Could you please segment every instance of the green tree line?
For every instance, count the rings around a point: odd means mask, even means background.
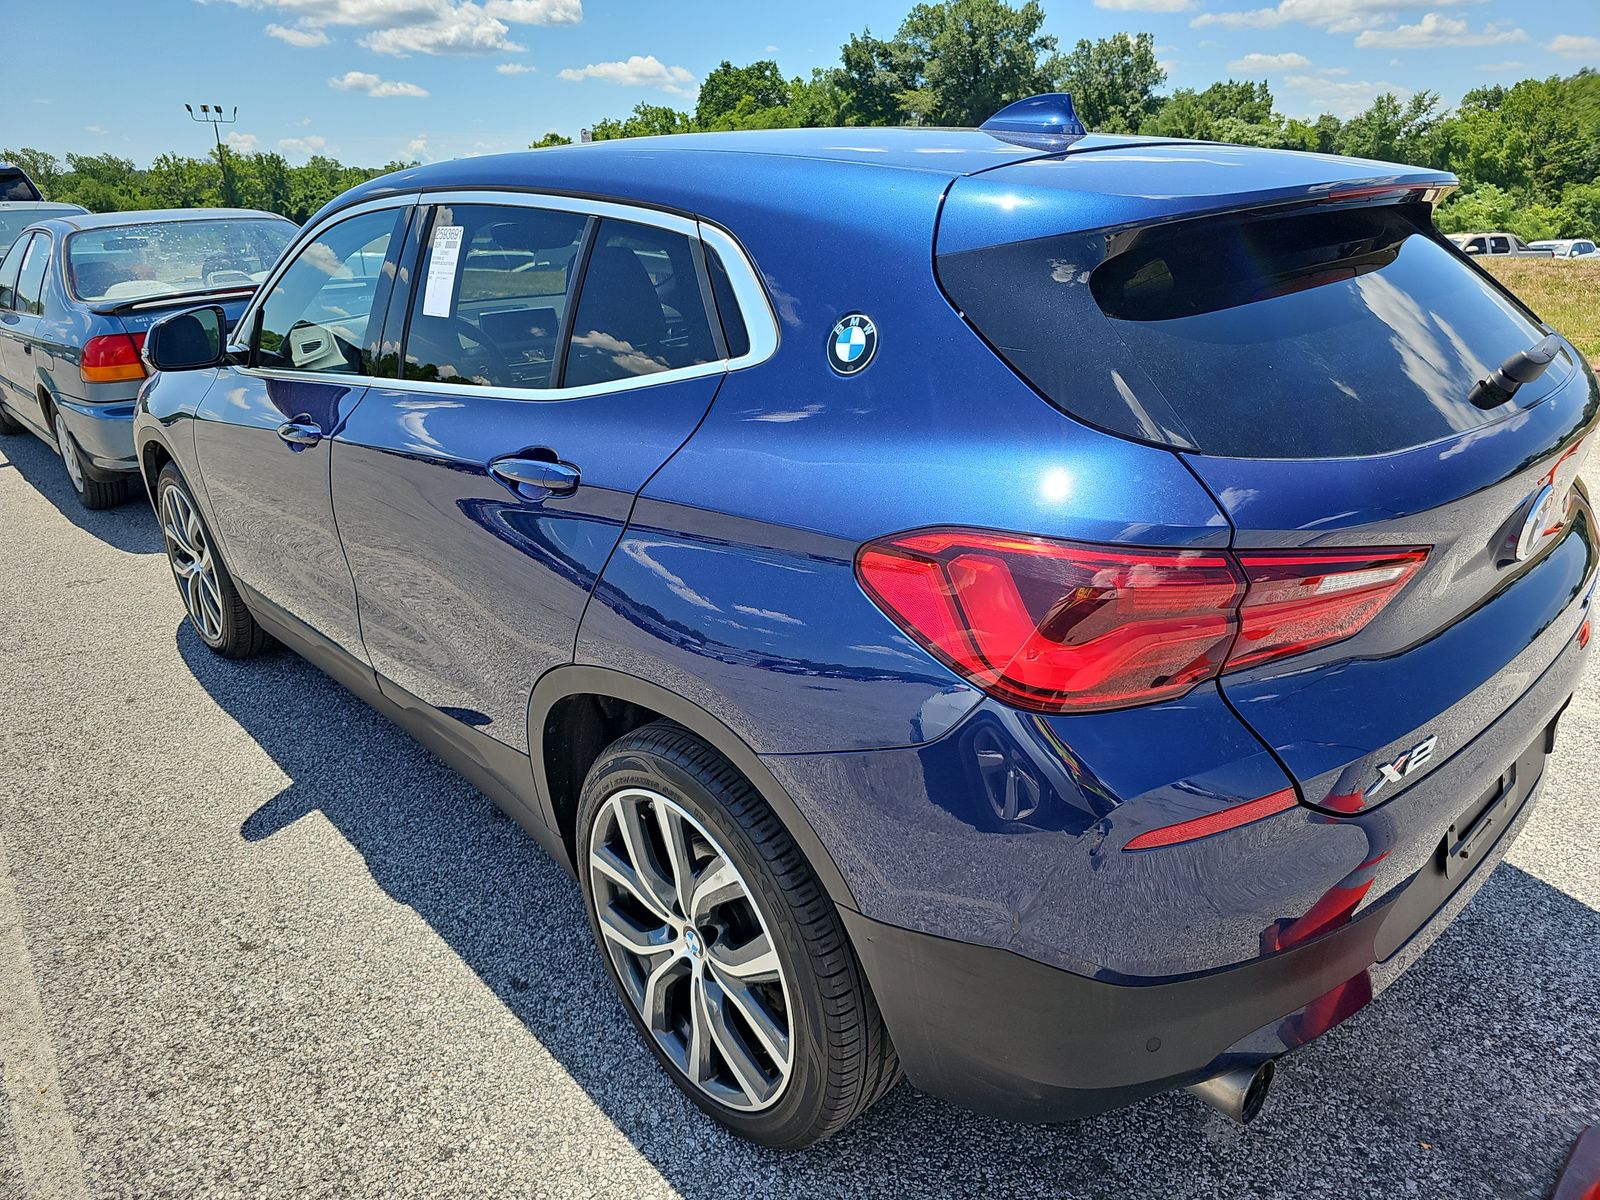
[[[724,61],[705,78],[693,112],[642,103],[624,118],[600,120],[590,130],[595,140],[655,134],[811,126],[910,124],[976,125],[1010,101],[1046,91],[1068,91],[1089,130],[1193,138],[1384,160],[1452,170],[1463,187],[1439,209],[1437,220],[1443,230],[1504,229],[1528,238],[1600,236],[1600,75],[1593,71],[1472,89],[1452,111],[1430,90],[1402,101],[1392,93],[1379,95],[1365,111],[1345,120],[1326,113],[1310,121],[1283,117],[1266,81],[1230,80],[1167,92],[1149,33],[1080,40],[1068,51],[1041,31],[1045,13],[1037,0],[948,0],[914,6],[892,39],[879,39],[866,30],[841,46],[838,66],[814,69],[809,78],[785,78],[771,59],[740,66]],[[551,134],[536,146],[565,141]]]
[[[132,160],[107,153],[96,155],[67,154],[64,163],[46,152],[27,147],[0,150],[0,160],[12,161],[27,171],[48,199],[80,205],[97,212],[158,208],[217,207],[231,202],[237,206],[275,212],[301,223],[340,193],[375,176],[415,164],[395,161],[378,168],[349,167],[331,158],[314,155],[305,165],[293,166],[280,154],[272,152],[240,153],[223,149],[201,159],[169,153],[158,156],[148,168],[139,169]]]
[[[944,0],[914,5],[892,38],[856,33],[840,49],[838,64],[788,79],[770,58],[739,66],[725,60],[705,78],[692,111],[641,102],[626,117],[597,120],[590,131],[596,140],[659,134],[790,127],[923,124],[973,126],[1013,100],[1053,89],[1071,92],[1084,123],[1094,131],[1194,138],[1363,157],[1451,170],[1463,183],[1437,214],[1444,230],[1506,229],[1528,238],[1600,236],[1600,74],[1593,71],[1472,89],[1450,110],[1435,92],[1378,96],[1364,112],[1343,120],[1329,113],[1308,121],[1283,117],[1266,81],[1230,80],[1169,92],[1148,32],[1079,41],[1067,51],[1042,30],[1045,13],[1037,0]],[[408,163],[372,169],[347,166],[321,155],[294,167],[279,154],[222,152],[198,159],[165,153],[143,171],[125,158],[68,154],[65,164],[35,149],[0,151],[29,170],[48,196],[100,210],[221,204],[231,188],[237,203],[304,220],[330,198],[358,182]],[[564,145],[569,139],[549,132],[532,146]]]

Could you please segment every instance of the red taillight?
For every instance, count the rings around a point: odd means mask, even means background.
[[[1180,823],[1157,828],[1137,835],[1123,847],[1128,851],[1154,849],[1192,841],[1246,825],[1294,808],[1298,802],[1295,791],[1289,788],[1260,798]]]
[[[928,650],[983,689],[1013,705],[1041,711],[1090,710],[1120,707],[1184,693],[1196,682],[1216,674],[1233,639],[1243,579],[1226,554],[1215,551],[1103,551],[1039,538],[965,531],[928,531],[869,543],[858,557],[858,576],[870,596]]]
[[[1302,553],[1242,552],[1238,555],[1249,581],[1242,609],[1240,634],[1224,670],[1234,670],[1313,649],[1349,637],[1369,623],[1419,569],[1428,554],[1423,548]]]
[[[1044,538],[966,530],[927,530],[869,542],[857,557],[857,575],[866,593],[920,645],[984,691],[1018,707],[1047,712],[1104,710],[1175,697],[1221,672],[1293,654],[1350,636],[1371,620],[1421,565],[1425,549],[1293,554],[1093,548]]]
[[[81,379],[90,383],[116,382],[143,379],[146,373],[139,353],[146,336],[142,333],[133,334],[119,333],[93,337],[83,347],[80,368]]]

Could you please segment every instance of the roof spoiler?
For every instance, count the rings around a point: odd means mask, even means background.
[[[248,287],[193,293],[168,294],[140,297],[109,303],[90,305],[90,311],[98,315],[118,315],[156,308],[198,306],[208,302],[220,302],[252,296],[257,289],[254,284]]]

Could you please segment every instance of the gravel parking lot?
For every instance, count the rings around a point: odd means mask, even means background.
[[[1600,1120],[1600,680],[1594,671],[1567,716],[1539,814],[1476,901],[1408,976],[1347,1025],[1285,1061],[1263,1118],[1243,1131],[1181,1094],[1064,1128],[1027,1128],[979,1118],[902,1088],[839,1137],[802,1154],[764,1152],[724,1136],[682,1099],[641,1048],[604,983],[572,882],[486,800],[412,740],[290,653],[238,665],[213,658],[187,628],[146,506],[89,514],[76,507],[54,454],[27,436],[0,442],[0,1044],[7,1104],[0,1108],[0,1196],[869,1196],[1544,1197],[1580,1128]]]

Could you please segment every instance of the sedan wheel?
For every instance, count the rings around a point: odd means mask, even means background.
[[[105,480],[92,478],[85,469],[81,453],[58,407],[54,412],[52,422],[58,450],[73,490],[85,508],[95,510],[110,508],[122,503],[128,498],[128,488],[126,479]]]
[[[631,787],[611,794],[592,827],[589,854],[597,917],[605,945],[628,999],[659,1047],[693,1085],[721,1104],[740,1111],[761,1111],[779,1100],[792,1070],[789,989],[769,931],[749,887],[717,840],[687,810],[657,792]]]

